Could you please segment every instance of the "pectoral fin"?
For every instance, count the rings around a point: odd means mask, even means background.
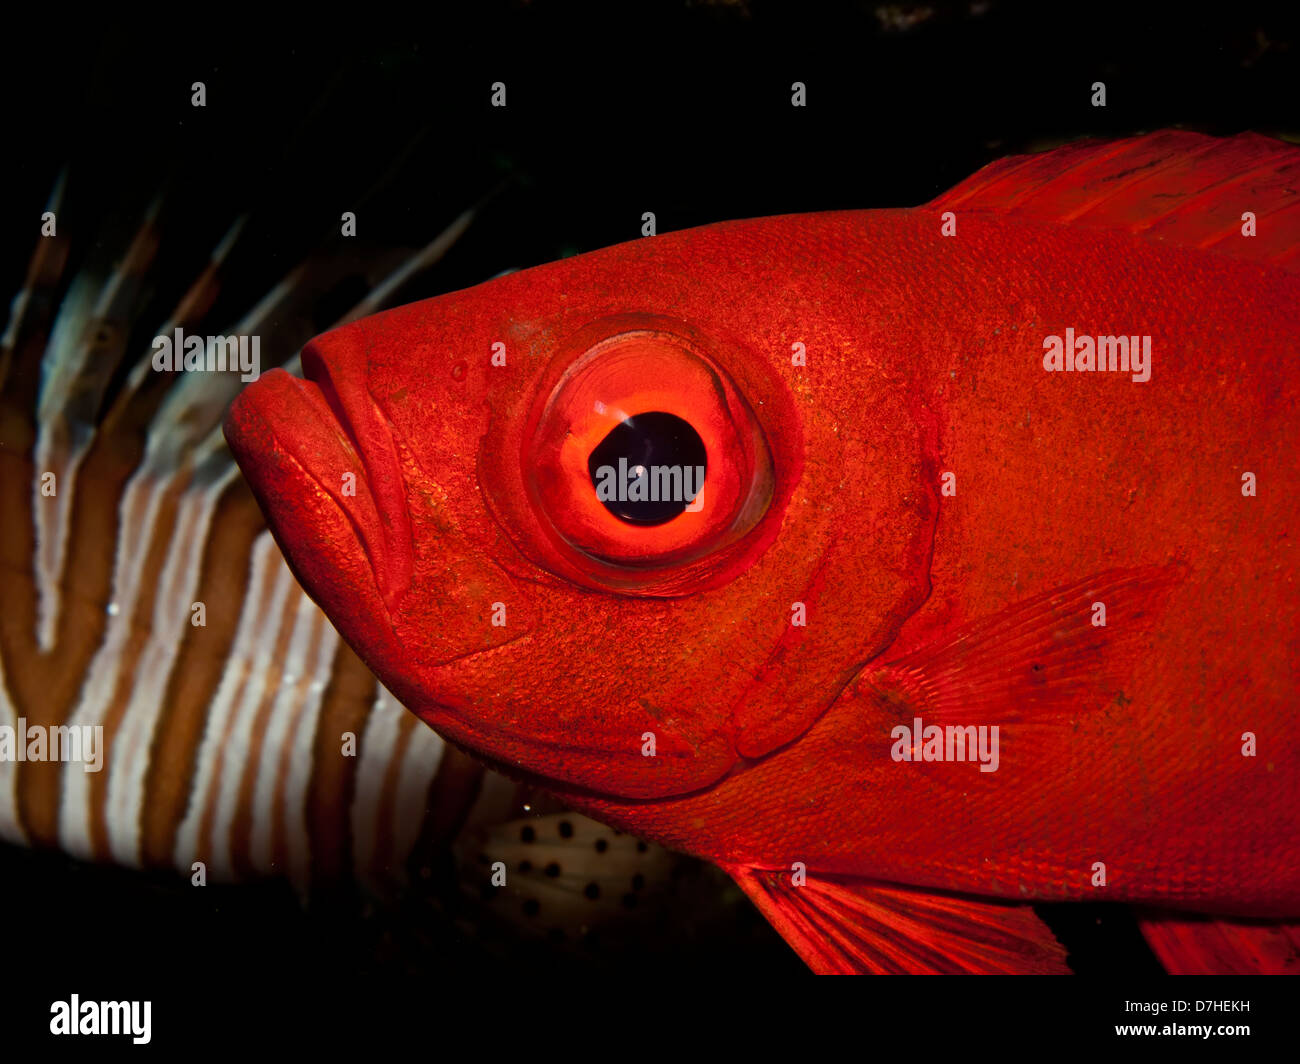
[[[1028,906],[1003,904],[846,878],[810,876],[797,886],[791,873],[733,866],[726,869],[774,927],[817,974],[1068,974],[1064,949]]]
[[[1053,729],[1070,726],[1081,714],[1123,701],[1146,637],[1163,610],[1171,590],[1187,576],[1185,566],[1172,564],[1109,570],[1012,604],[996,614],[962,625],[943,638],[883,664],[868,666],[857,680],[857,691],[871,699],[885,717],[910,725],[914,716],[937,725],[1015,725],[1015,741],[1024,755],[1049,737]]]

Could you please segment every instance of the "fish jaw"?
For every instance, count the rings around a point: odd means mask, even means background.
[[[223,426],[227,441],[266,516],[271,531],[300,582],[332,618],[339,609],[360,610],[383,620],[391,631],[389,607],[402,566],[384,567],[382,520],[361,460],[320,385],[274,368],[240,393],[228,412]]]

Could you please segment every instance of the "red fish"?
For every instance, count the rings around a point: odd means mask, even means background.
[[[1000,161],[925,207],[727,222],[609,248],[377,315],[320,336],[303,351],[304,380],[273,371],[239,395],[225,433],[295,573],[361,657],[403,702],[448,739],[609,823],[719,863],[816,971],[1060,971],[1064,954],[1028,903],[1079,899],[1142,905],[1148,938],[1171,971],[1295,969],[1300,911],[1300,745],[1295,728],[1298,646],[1294,558],[1300,297],[1300,150],[1265,138],[1167,133]],[[703,491],[682,493],[668,473],[695,469]]]

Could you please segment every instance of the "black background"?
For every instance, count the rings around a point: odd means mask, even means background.
[[[55,174],[69,166],[68,226],[127,226],[162,188],[171,194],[164,234],[178,256],[200,262],[236,215],[249,214],[251,229],[222,300],[238,315],[355,209],[361,246],[421,246],[463,209],[488,197],[479,219],[450,255],[403,290],[402,302],[478,283],[497,273],[639,237],[642,211],[655,211],[660,232],[744,216],[920,204],[998,156],[1086,135],[1117,136],[1174,125],[1225,135],[1249,129],[1295,138],[1300,84],[1293,19],[1270,7],[1242,4],[1140,9],[1094,3],[984,4],[784,6],[761,3],[617,5],[619,13],[551,4],[475,5],[475,18],[435,18],[405,10],[376,27],[355,12],[306,11],[297,25],[194,8],[176,24],[141,24],[64,12],[13,25],[3,47],[5,171],[0,289],[17,292]],[[736,926],[688,936],[657,928],[637,948],[577,959],[533,946],[487,952],[473,937],[402,909],[358,919],[351,903],[303,908],[285,887],[191,889],[168,878],[79,865],[56,854],[0,848],[0,904],[5,958],[20,965],[31,1001],[3,1021],[44,1030],[51,996],[150,997],[172,1001],[170,1022],[155,1009],[156,1026],[189,1038],[218,1009],[401,979],[408,988],[439,987],[467,972],[489,990],[495,980],[563,972],[579,1001],[594,972],[632,981],[695,977],[718,982],[802,972],[799,962],[754,916],[737,916]],[[1130,980],[1160,972],[1126,909],[1057,905],[1040,910],[1067,945],[1076,971]],[[323,330],[359,294],[354,283],[320,295],[317,325]],[[1096,1029],[1127,1020],[1110,1006],[1078,1005]],[[491,82],[507,83],[508,107],[489,106]],[[791,82],[806,82],[808,107],[790,107]],[[190,106],[191,82],[206,82],[207,108]],[[1107,107],[1091,107],[1092,82],[1106,82]],[[160,306],[186,277],[159,280]],[[880,12],[892,6],[915,20],[905,28]]]

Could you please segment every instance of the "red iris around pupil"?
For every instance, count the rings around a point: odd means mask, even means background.
[[[536,509],[592,576],[615,585],[626,582],[626,570],[657,573],[698,560],[745,535],[762,516],[772,495],[772,463],[765,439],[749,406],[722,367],[679,337],[656,330],[635,330],[608,337],[586,350],[559,378],[536,425],[529,466],[529,489]]]

